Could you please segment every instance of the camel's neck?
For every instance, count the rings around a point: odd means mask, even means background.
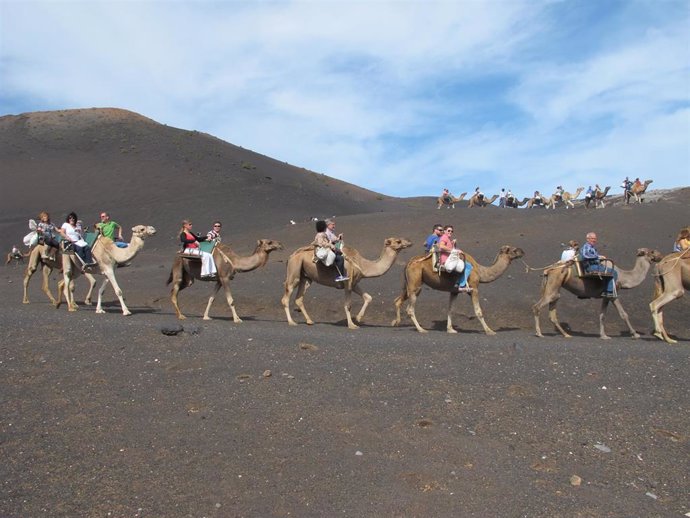
[[[618,285],[622,288],[627,289],[636,287],[644,281],[651,265],[651,261],[646,256],[639,256],[636,261],[632,270],[624,270],[619,268],[615,268],[618,272]]]
[[[265,265],[268,259],[268,253],[264,250],[257,248],[251,256],[240,256],[238,255],[228,248],[224,248],[220,250],[230,259],[235,270],[242,272],[248,272]]]
[[[493,282],[502,275],[510,264],[509,258],[503,254],[499,254],[494,262],[491,266],[484,266],[476,262],[476,268],[480,278],[480,282],[485,283]]]
[[[354,258],[354,261],[360,269],[363,276],[367,278],[380,276],[386,273],[392,266],[397,256],[398,252],[388,247],[385,246],[378,259],[374,261],[369,260],[361,256]]]
[[[105,251],[116,263],[121,264],[131,261],[143,248],[144,244],[144,240],[137,236],[133,235],[127,248],[119,248],[113,242]],[[97,253],[96,247],[102,247],[104,243],[97,243],[94,247],[94,252]]]

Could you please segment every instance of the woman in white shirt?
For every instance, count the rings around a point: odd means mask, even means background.
[[[568,242],[568,247],[562,253],[561,257],[560,262],[566,262],[575,259],[579,248],[579,242],[572,240]]]
[[[78,219],[75,213],[71,212],[67,217],[65,222],[59,230],[60,234],[67,240],[72,243],[75,252],[84,264],[84,266],[91,266],[95,264],[91,253],[91,249],[80,233],[77,227],[77,223]]]

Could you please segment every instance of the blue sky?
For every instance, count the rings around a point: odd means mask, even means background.
[[[596,183],[618,187],[625,176],[654,179],[653,189],[690,185],[690,3],[686,0],[610,1],[606,0],[406,1],[211,2],[199,1],[0,1],[0,114],[75,108],[114,107],[128,109],[170,126],[201,131],[263,154],[393,196],[437,195],[446,185],[454,194],[480,187],[489,195],[505,187],[523,196],[537,189],[550,194],[559,183],[567,190]]]

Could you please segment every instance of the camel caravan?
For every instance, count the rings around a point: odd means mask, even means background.
[[[677,236],[674,253],[664,256],[657,250],[642,248],[638,249],[632,269],[625,270],[596,251],[597,239],[593,232],[587,233],[587,241],[581,248],[574,240],[558,262],[542,269],[540,298],[532,308],[536,336],[543,337],[539,314],[547,305],[550,323],[564,338],[572,337],[561,325],[557,313],[557,305],[562,288],[580,299],[600,299],[599,336],[606,340],[605,319],[608,306],[612,304],[627,327],[632,338],[638,338],[619,297],[620,292],[638,287],[652,270],[654,277],[655,295],[649,305],[656,337],[670,344],[677,342],[668,335],[664,325],[663,308],[690,288],[690,227],[685,227]],[[76,280],[82,276],[89,282],[84,304],[91,305],[97,275],[103,278],[97,293],[96,314],[105,314],[102,301],[105,288],[111,283],[124,316],[131,314],[115,274],[117,269],[128,266],[144,248],[145,240],[157,234],[153,225],[132,226],[130,241],[122,239],[122,228],[117,224],[111,225],[107,213],[101,215],[103,226],[96,225],[97,232],[71,233],[69,228],[78,228],[76,214],[71,213],[59,231],[50,221],[47,213],[42,213],[41,223],[30,225],[39,236],[32,244],[23,281],[23,304],[29,304],[28,287],[33,274],[40,268],[42,273],[42,290],[57,309],[64,299],[69,312],[79,309],[74,296]],[[286,274],[281,301],[288,325],[297,326],[291,311],[292,300],[308,325],[315,324],[305,306],[305,295],[312,282],[343,291],[343,313],[349,329],[357,329],[364,319],[365,313],[373,298],[362,286],[363,280],[388,274],[402,250],[412,247],[412,241],[396,235],[386,238],[377,258],[367,258],[335,232],[335,220],[316,221],[317,233],[312,243],[296,249],[286,261]],[[480,303],[481,284],[498,281],[514,261],[525,256],[523,249],[506,244],[498,249],[493,264],[482,265],[470,254],[457,247],[452,226],[434,225],[433,233],[426,240],[426,254],[411,257],[404,265],[400,295],[393,302],[395,317],[390,325],[400,326],[402,307],[419,333],[428,332],[417,319],[415,307],[423,286],[449,294],[446,316],[446,332],[457,333],[452,321],[453,308],[459,296],[465,293],[470,298],[476,318],[487,335],[496,335],[485,319]],[[271,253],[284,248],[280,242],[269,239],[258,239],[252,254],[243,256],[221,241],[221,223],[217,221],[206,235],[192,232],[192,221],[184,220],[179,234],[181,248],[174,256],[167,283],[171,287],[170,301],[178,319],[186,319],[179,305],[179,292],[199,281],[211,282],[215,285],[203,313],[203,320],[210,320],[211,306],[222,287],[234,323],[242,323],[229,287],[236,274],[254,271],[267,264]],[[49,281],[52,271],[61,272],[56,296],[51,292]],[[352,292],[362,299],[362,307],[353,316]],[[573,196],[563,193],[562,199],[570,201],[582,193],[579,188]]]
[[[572,192],[566,191],[559,185],[550,196],[543,194],[539,191],[534,191],[533,195],[522,198],[521,200],[510,191],[503,188],[499,194],[488,197],[477,187],[467,203],[467,208],[480,207],[486,207],[493,204],[498,199],[498,208],[536,208],[555,209],[562,206],[568,209],[574,209],[578,201],[585,209],[594,208],[604,208],[611,186],[602,188],[596,183],[594,187],[590,186],[586,189],[582,186],[578,187]],[[625,205],[629,204],[631,200],[641,204],[644,200],[643,195],[653,180],[647,180],[643,182],[637,177],[634,182],[626,178],[621,185],[624,191],[623,198]],[[441,195],[436,200],[437,209],[444,207],[451,210],[458,203],[465,199],[467,192],[462,193],[459,197],[454,197],[448,188],[444,188]],[[584,196],[580,200],[580,195],[584,192]]]

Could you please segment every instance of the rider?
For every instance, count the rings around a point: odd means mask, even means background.
[[[103,210],[100,214],[100,221],[94,225],[95,229],[101,233],[105,237],[110,239],[120,248],[125,248],[129,245],[123,241],[121,225],[116,222],[111,220],[109,213]]]
[[[579,247],[579,243],[573,239],[568,242],[568,247],[563,251],[561,257],[560,262],[564,263],[571,260],[575,259]]]
[[[438,242],[438,247],[440,251],[440,265],[445,266],[452,252],[456,250],[461,254],[464,255],[461,249],[456,249],[456,239],[452,236],[454,230],[452,225],[446,225],[443,233]],[[467,285],[467,280],[472,269],[472,264],[468,261],[464,261],[464,267],[454,287],[457,292],[471,292],[472,288]],[[448,272],[448,267],[443,268]],[[458,270],[454,269],[451,271],[454,272]]]
[[[51,223],[49,213],[43,211],[38,214],[39,223],[37,225],[36,230],[39,235],[39,243],[46,245],[42,255],[43,259],[55,260],[59,245],[59,243],[55,235],[59,230]]]
[[[626,176],[621,186],[624,190],[625,201],[627,205],[628,204],[630,199],[631,191],[633,183],[634,182],[630,181],[628,176]]]
[[[217,269],[212,254],[204,251],[200,250],[199,242],[208,240],[206,236],[196,235],[192,233],[192,222],[189,220],[183,220],[179,237],[182,244],[183,254],[196,255],[201,258],[201,279],[206,280],[211,280],[216,278],[217,274]]]
[[[90,247],[83,237],[79,230],[78,219],[76,213],[72,212],[67,215],[66,220],[58,231],[65,239],[71,243],[77,256],[81,259],[84,268],[95,265],[96,264],[93,259]]]
[[[345,267],[344,257],[342,252],[343,242],[343,234],[341,233],[337,235],[335,233],[335,220],[330,218],[325,220],[326,225],[327,227],[325,231],[330,243],[333,245],[333,249],[336,255],[335,262],[336,267],[339,273],[335,280],[337,282],[345,281],[349,279]]]
[[[477,200],[481,202],[484,198],[484,194],[481,190],[480,192],[480,188],[477,186],[475,189],[474,195],[475,195]]]
[[[561,185],[560,185],[556,187],[556,190],[554,194],[557,201],[561,201],[564,191]]]
[[[218,244],[221,240],[221,235],[222,223],[219,221],[214,221],[211,230],[208,231],[206,238],[209,241],[215,240]]]
[[[448,188],[444,188],[442,192],[441,198],[444,203],[449,204],[452,202],[451,194],[450,193]]]
[[[680,231],[674,243],[673,252],[683,252],[690,249],[690,227],[683,227]]]
[[[497,205],[501,208],[505,208],[506,206],[506,200],[507,194],[506,196],[505,188],[502,188],[499,197],[499,205]]]
[[[596,272],[607,273],[612,273],[607,282],[606,290],[602,293],[602,297],[607,298],[616,298],[615,291],[615,286],[618,276],[617,270],[611,266],[606,265],[606,257],[598,254],[596,247],[597,241],[597,235],[593,232],[589,232],[586,236],[586,242],[582,247],[580,251],[583,261],[583,265],[586,273]]]
[[[437,243],[440,238],[443,234],[443,230],[444,230],[443,226],[439,224],[434,224],[432,232],[427,238],[425,242],[425,252],[428,253],[432,251],[432,249]]]

